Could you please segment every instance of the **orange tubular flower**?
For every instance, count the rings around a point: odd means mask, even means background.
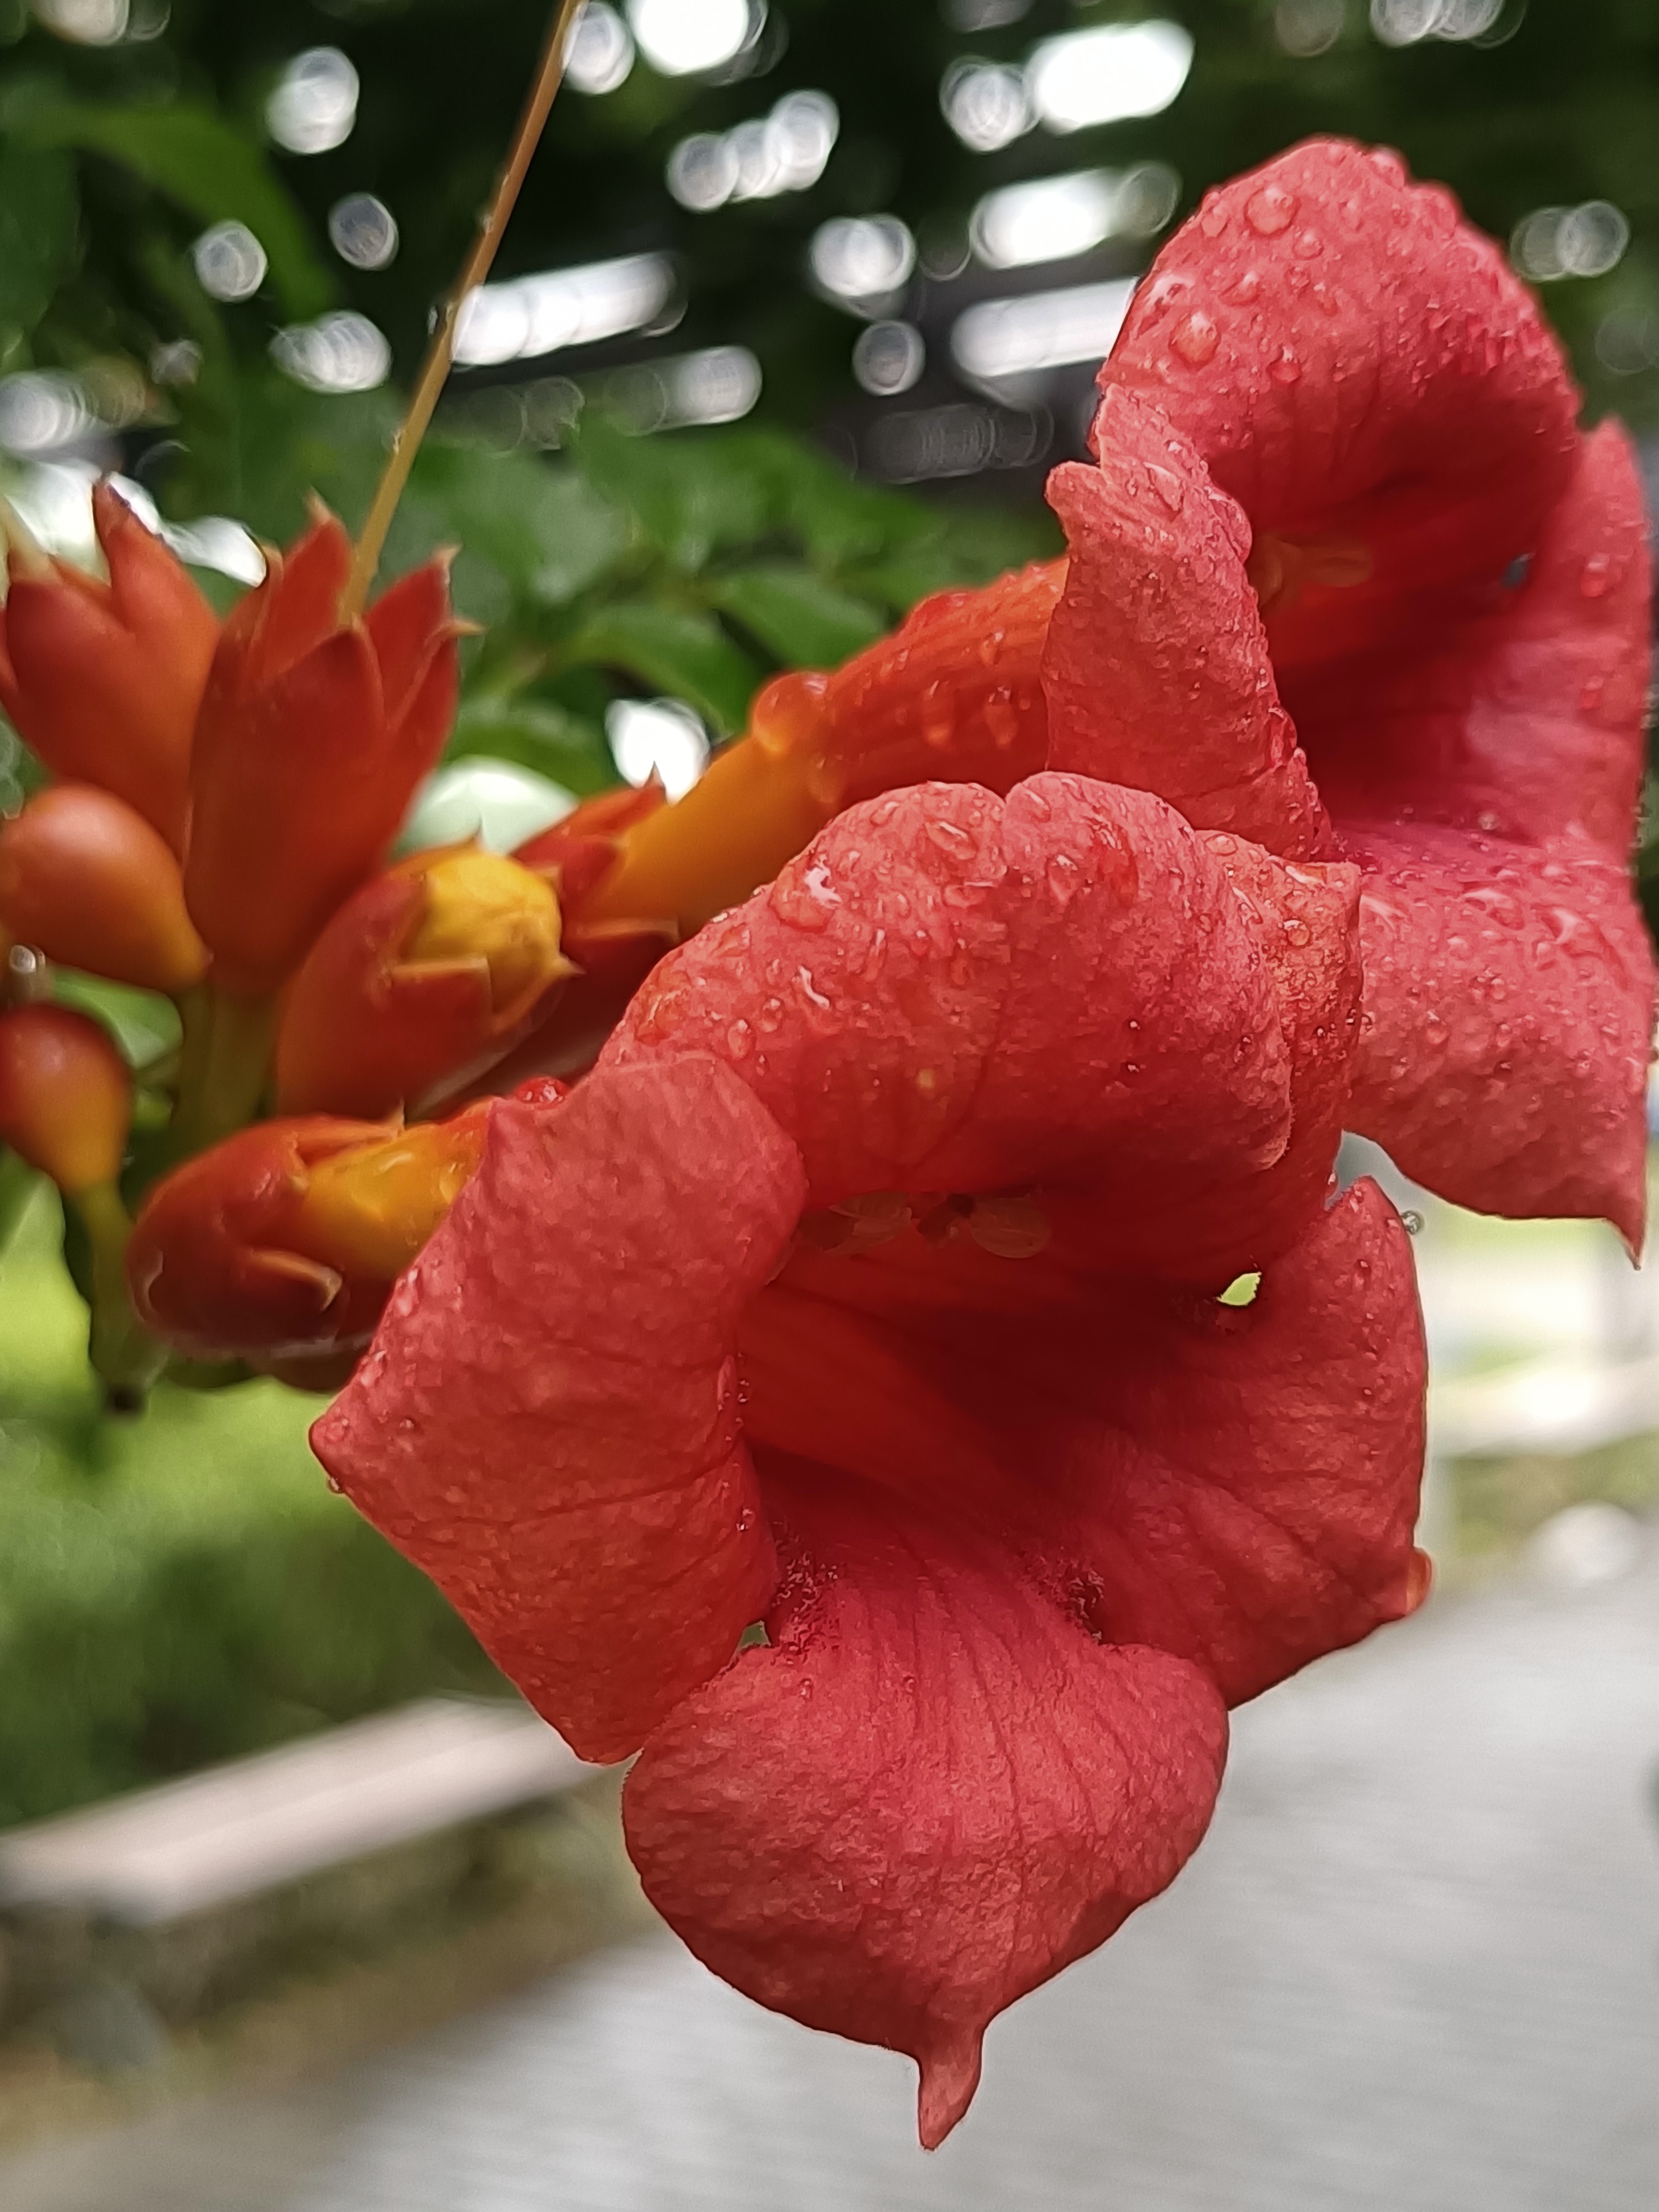
[[[0,1139],[72,1199],[114,1184],[120,1170],[131,1119],[131,1085],[127,1066],[107,1033],[88,1017],[53,1004],[17,1007],[0,1016]]]
[[[0,704],[32,750],[59,778],[96,783],[129,802],[177,849],[185,832],[191,733],[218,636],[217,619],[184,567],[106,483],[93,491],[94,526],[109,572],[106,584],[15,538],[8,559],[9,589],[0,618]]]
[[[590,927],[645,915],[670,917],[685,935],[769,878],[844,807],[890,789],[939,777],[976,782],[1001,794],[1047,764],[1048,721],[1040,670],[1042,647],[1066,580],[1065,561],[1033,565],[978,592],[950,592],[921,603],[898,629],[832,673],[798,672],[777,677],[754,701],[749,736],[721,756],[688,796],[626,828],[620,857],[583,908]]]
[[[303,957],[331,913],[382,860],[419,781],[434,766],[453,716],[459,676],[446,562],[439,558],[400,580],[360,619],[341,623],[338,610],[351,563],[351,543],[339,521],[324,513],[287,557],[273,556],[265,582],[240,602],[228,620],[206,687],[191,763],[192,827],[184,881],[191,917],[215,956],[215,976],[231,992],[254,998],[275,990]]]
[[[356,1351],[368,1341],[395,1278],[422,1249],[477,1164],[493,1102],[481,1102],[447,1121],[403,1127],[318,1115],[252,1125],[179,1169],[152,1188],[133,1231],[126,1266],[132,1303],[146,1325],[178,1350],[201,1359],[244,1358],[266,1365]]]
[[[176,994],[201,980],[207,954],[188,917],[178,860],[159,833],[125,801],[93,786],[68,784],[39,792],[0,831],[0,921],[14,939],[37,947],[53,961],[144,989]]]
[[[282,1113],[342,1113],[369,1118],[419,1107],[437,1090],[478,1074],[503,1057],[572,969],[560,950],[560,902],[550,881],[515,860],[465,847],[416,854],[362,887],[337,911],[301,969],[287,997],[277,1045],[277,1100]]]

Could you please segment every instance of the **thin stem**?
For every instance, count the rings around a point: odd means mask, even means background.
[[[240,1128],[258,1115],[269,1072],[278,1008],[275,997],[248,999],[210,986],[188,1002],[179,1093],[166,1152],[168,1165],[178,1164]]]
[[[388,462],[359,538],[352,567],[339,606],[342,623],[355,620],[365,608],[388,532],[418,448],[428,428],[450,371],[459,316],[465,301],[489,274],[561,84],[568,37],[584,0],[560,0],[533,82],[493,195],[454,289],[445,303],[403,422],[394,440]]]
[[[110,1411],[137,1412],[164,1363],[165,1352],[144,1330],[133,1312],[127,1288],[125,1262],[131,1222],[113,1183],[94,1186],[75,1194],[70,1200],[86,1231],[91,1257],[91,1316],[90,1354],[93,1366],[105,1385]]]

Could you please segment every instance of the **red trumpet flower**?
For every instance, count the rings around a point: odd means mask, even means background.
[[[505,1055],[572,967],[560,951],[560,902],[547,879],[519,863],[471,847],[416,854],[364,886],[337,911],[296,975],[286,998],[276,1052],[277,1107],[285,1115],[324,1112],[370,1118],[421,1108],[436,1089],[477,1076]]]
[[[929,785],[851,808],[764,890],[670,955],[639,994],[592,1076],[550,1113],[499,1106],[479,1173],[401,1285],[367,1363],[313,1435],[319,1456],[362,1510],[447,1591],[499,1662],[586,1756],[615,1760],[644,1746],[625,1796],[629,1845],[652,1899],[705,1962],[764,2003],[919,2059],[923,2141],[938,2142],[972,2097],[989,2018],[1103,1939],[1176,1875],[1208,1822],[1225,1749],[1225,1708],[1413,1606],[1425,1583],[1411,1540],[1422,1447],[1424,1358],[1406,1235],[1374,1186],[1322,1206],[1358,1034],[1354,870],[1275,860],[1224,832],[1204,836],[1147,794],[1046,774],[999,799],[976,787]],[[1236,1310],[1213,1295],[1249,1268],[1266,1269],[1255,1304]],[[733,1652],[758,1616],[769,1648]]]
[[[40,759],[60,778],[97,785],[129,803],[179,850],[185,828],[191,734],[219,632],[216,618],[182,564],[106,483],[93,491],[94,525],[109,574],[106,583],[14,541],[9,556],[9,590],[0,615],[0,705]]]
[[[590,896],[590,915],[656,910],[693,927],[766,875],[838,804],[921,774],[971,779],[999,791],[1045,763],[1158,792],[1198,826],[1249,836],[1284,857],[1350,857],[1364,878],[1364,1033],[1351,1115],[1414,1176],[1459,1202],[1507,1214],[1605,1213],[1636,1243],[1645,1200],[1644,1089],[1654,1008],[1652,957],[1627,878],[1650,657],[1650,578],[1642,496],[1627,441],[1612,425],[1581,437],[1561,353],[1497,248],[1462,225],[1447,193],[1409,185],[1394,155],[1316,141],[1212,194],[1158,257],[1103,374],[1094,465],[1060,467],[1049,489],[1071,542],[1070,560],[919,608],[897,634],[830,677],[785,677],[757,702],[752,731],[686,799],[628,833],[621,860]]]
[[[1644,1082],[1655,1012],[1652,958],[1628,878],[1650,652],[1650,567],[1640,479],[1620,429],[1575,430],[1576,393],[1533,300],[1440,188],[1413,187],[1393,155],[1316,141],[1213,193],[1158,258],[1103,373],[1097,471],[1062,469],[1051,492],[1073,543],[1069,583],[1047,648],[1054,758],[1185,796],[1189,761],[1231,730],[1236,777],[1288,747],[1291,718],[1331,821],[1332,848],[1360,866],[1367,1009],[1352,1115],[1413,1176],[1462,1203],[1510,1214],[1604,1213],[1638,1243],[1645,1206]],[[1247,561],[1261,616],[1206,516],[1219,512]],[[1295,806],[1256,831],[1287,852],[1310,832]],[[1209,622],[1210,674],[1188,665]]]
[[[264,1365],[359,1351],[368,1340],[397,1276],[421,1249],[478,1162],[491,1104],[483,1101],[447,1121],[402,1128],[319,1115],[270,1121],[247,1127],[173,1171],[151,1189],[134,1228],[126,1258],[134,1310],[160,1338],[191,1358],[211,1360],[247,1357]]]
[[[416,785],[434,764],[453,719],[459,684],[455,641],[461,629],[451,614],[446,562],[437,559],[398,581],[361,619],[342,623],[338,611],[351,563],[351,544],[338,520],[323,514],[288,556],[273,556],[265,581],[240,602],[227,623],[204,698],[190,774],[193,814],[185,886],[193,921],[215,955],[215,976],[231,992],[254,998],[272,991],[301,961],[332,912],[384,859]]]

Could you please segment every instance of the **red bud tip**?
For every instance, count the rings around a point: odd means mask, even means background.
[[[143,988],[175,995],[201,980],[207,955],[185,913],[179,866],[170,848],[149,823],[124,801],[90,785],[63,785],[40,793],[0,830],[0,921],[15,940],[37,947],[56,963]]]
[[[121,1168],[131,1119],[132,1081],[126,1064],[107,1032],[84,1014],[51,1004],[17,1007],[0,1016],[0,1139],[70,1197],[115,1182]]]

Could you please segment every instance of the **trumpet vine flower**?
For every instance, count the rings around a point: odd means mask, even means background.
[[[624,1797],[629,1843],[650,1896],[701,1959],[763,2003],[917,2058],[923,2141],[941,2140],[973,2095],[984,2027],[999,2010],[1102,1942],[1177,1873],[1209,1821],[1224,1754],[1227,1707],[1414,1606],[1425,1579],[1411,1540],[1421,1462],[1424,1355],[1406,1232],[1372,1184],[1330,1203],[1327,1180],[1358,1039],[1358,872],[1346,863],[1279,860],[1226,831],[1200,833],[1154,796],[1050,773],[997,796],[977,786],[929,783],[852,805],[757,895],[668,956],[634,1000],[592,1076],[555,1104],[497,1103],[477,1172],[395,1291],[368,1355],[313,1438],[346,1494],[445,1589],[506,1672],[586,1757],[638,1759]],[[1255,1269],[1260,1294],[1241,1307],[1216,1295]]]

